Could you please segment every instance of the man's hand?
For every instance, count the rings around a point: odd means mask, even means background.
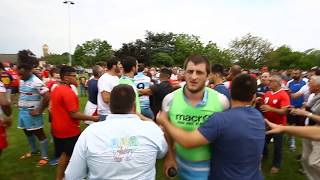
[[[41,114],[43,112],[38,108],[31,110],[30,113],[32,116],[37,116]]]
[[[99,117],[97,116],[93,116],[92,122],[93,121],[94,122],[98,122],[99,121]]]
[[[164,161],[163,167],[164,173],[167,177],[171,177],[168,174],[168,170],[173,167],[177,170],[178,170],[176,161],[175,156],[174,154],[170,153],[168,153],[165,158]]]
[[[290,114],[295,115],[303,116],[307,116],[307,115],[309,112],[305,110],[296,108],[293,108],[290,113]]]
[[[275,134],[282,133],[283,131],[283,126],[272,123],[266,119],[265,120],[266,124],[269,126],[270,130],[265,133],[268,134]]]
[[[267,112],[271,110],[271,107],[268,105],[262,105],[261,104],[260,109],[262,112]]]
[[[11,126],[12,124],[12,117],[10,116],[4,116],[3,119],[2,123],[5,128],[7,128]]]
[[[159,112],[158,113],[156,117],[156,121],[159,125],[164,126],[165,123],[169,121],[169,120],[168,116],[166,112],[161,111]]]

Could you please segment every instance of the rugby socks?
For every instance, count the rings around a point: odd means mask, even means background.
[[[37,152],[36,141],[35,135],[32,134],[31,136],[27,136],[28,141],[30,146],[31,146],[31,149],[32,153],[36,153]]]
[[[41,155],[42,159],[48,159],[48,141],[49,140],[45,139],[41,141],[40,140],[40,145]]]

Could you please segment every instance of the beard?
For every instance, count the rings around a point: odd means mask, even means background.
[[[205,88],[205,83],[201,84],[197,89],[190,89],[188,86],[188,84],[186,84],[186,89],[193,94],[195,94],[201,91]]]

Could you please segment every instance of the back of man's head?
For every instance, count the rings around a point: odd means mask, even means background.
[[[118,62],[122,61],[117,57],[113,57],[107,61],[107,69],[110,70],[111,70],[113,66],[118,64]]]
[[[75,73],[76,72],[75,68],[74,68],[70,66],[64,65],[60,67],[60,74],[61,80],[63,80],[65,76],[72,74],[70,73]]]
[[[141,63],[139,64],[138,65],[138,72],[143,72],[145,68],[145,65]]]
[[[110,99],[110,109],[111,113],[116,114],[127,114],[131,113],[133,108],[135,105],[135,93],[133,89],[130,85],[122,84],[115,86],[111,92]]]
[[[257,89],[257,82],[255,78],[248,74],[239,74],[241,75],[237,75],[232,81],[231,92],[231,96],[232,100],[236,100],[244,102],[248,102],[252,101]]]
[[[233,65],[230,69],[230,72],[233,76],[234,77],[239,74],[240,74],[242,69],[241,70],[241,66],[237,65]]]
[[[103,71],[103,68],[99,65],[95,65],[92,69],[93,76],[96,78],[98,78],[102,75]]]
[[[137,60],[133,57],[129,56],[125,57],[124,57],[121,62],[123,67],[124,73],[130,73],[137,64]]]
[[[211,73],[216,74],[222,76],[223,76],[224,72],[224,69],[222,65],[220,64],[212,64],[211,67]]]
[[[169,68],[162,68],[160,71],[160,78],[164,79],[162,78],[168,78],[168,80],[171,76],[172,72]]]

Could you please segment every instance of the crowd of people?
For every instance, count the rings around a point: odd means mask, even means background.
[[[206,57],[199,55],[192,55],[185,60],[183,68],[175,67],[148,68],[133,57],[115,57],[96,64],[89,76],[78,75],[74,67],[64,65],[56,67],[48,66],[43,70],[38,68],[38,59],[30,50],[19,51],[16,65],[0,64],[1,81],[0,86],[0,104],[1,108],[0,133],[0,152],[7,147],[6,130],[12,123],[11,101],[18,106],[19,114],[17,121],[18,126],[24,133],[31,149],[19,158],[26,159],[40,153],[40,159],[36,166],[57,165],[56,179],[155,179],[156,170],[155,166],[157,159],[164,158],[163,169],[164,174],[169,177],[177,176],[181,179],[191,180],[202,179],[258,180],[263,178],[261,170],[261,162],[269,157],[269,144],[273,141],[273,153],[270,173],[274,174],[280,172],[283,165],[283,146],[286,145],[284,133],[288,133],[288,145],[291,152],[296,150],[295,136],[302,137],[301,173],[306,174],[309,179],[320,179],[320,156],[319,152],[320,128],[316,127],[320,119],[320,69],[316,67],[307,72],[297,69],[282,71],[263,69],[251,72],[235,64],[228,69],[219,64],[210,64]],[[79,85],[80,95],[89,97],[84,112],[80,112],[78,93]],[[44,127],[45,120],[43,114],[48,109],[51,135],[45,134]],[[49,138],[53,140],[54,155],[50,159],[48,154]],[[80,120],[88,125],[81,133]],[[35,142],[38,138],[40,149]]]

